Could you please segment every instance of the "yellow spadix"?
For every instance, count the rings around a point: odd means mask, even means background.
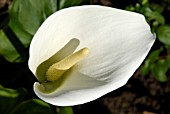
[[[84,48],[66,57],[60,61],[56,63],[49,67],[49,68],[46,73],[46,77],[47,81],[55,81],[59,79],[64,73],[78,62],[88,54],[89,50],[88,48]]]

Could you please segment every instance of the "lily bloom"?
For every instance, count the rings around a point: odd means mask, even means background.
[[[80,6],[67,8],[59,11],[53,14],[48,18],[45,21],[38,30],[31,43],[30,48],[29,68],[37,78],[38,82],[35,82],[34,87],[35,94],[41,99],[48,103],[58,106],[71,106],[85,103],[96,99],[124,85],[133,74],[135,71],[141,64],[147,55],[155,40],[155,35],[151,33],[150,28],[143,15],[136,13],[113,8],[102,6],[88,5],[86,6]]]

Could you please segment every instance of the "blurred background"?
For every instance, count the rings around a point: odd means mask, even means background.
[[[170,0],[0,0],[0,114],[71,114],[139,114],[170,114],[170,43]],[[27,64],[29,56],[28,52],[30,43],[34,34],[45,19],[50,15],[58,10],[72,6],[85,5],[89,5],[92,4],[112,7],[121,9],[140,13],[144,15],[148,23],[157,37],[156,41],[149,54],[139,69],[135,73],[126,85],[92,102],[81,105],[70,107],[55,107],[40,100],[33,92],[33,84],[36,80],[35,76],[30,71]]]

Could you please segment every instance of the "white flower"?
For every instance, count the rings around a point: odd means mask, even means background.
[[[30,48],[29,68],[35,75],[39,82],[35,82],[34,86],[34,90],[37,96],[48,103],[59,106],[69,106],[81,104],[94,100],[124,85],[143,61],[148,53],[155,40],[155,36],[151,33],[150,28],[145,19],[141,14],[121,10],[102,6],[88,5],[90,6],[81,6],[64,9],[57,12],[52,15],[44,22],[35,35],[31,43]]]

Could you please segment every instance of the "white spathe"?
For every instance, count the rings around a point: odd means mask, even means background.
[[[143,15],[136,13],[117,9],[108,7],[92,5],[85,6],[80,6],[67,8],[59,11],[53,14],[44,22],[35,35],[31,43],[30,49],[29,67],[36,77],[36,71],[38,66],[43,62],[48,59],[52,56],[64,46],[72,39],[75,38],[80,41],[79,45],[75,51],[77,51],[86,46],[89,50],[89,54],[75,65],[71,72],[67,74],[68,76],[61,86],[57,88],[54,92],[50,93],[44,93],[40,91],[38,87],[40,84],[39,82],[35,82],[34,86],[34,90],[37,96],[43,100],[51,104],[59,106],[69,106],[81,104],[94,100],[124,85],[133,74],[143,61],[148,53],[155,40],[155,36],[151,33],[150,28],[145,19]]]

